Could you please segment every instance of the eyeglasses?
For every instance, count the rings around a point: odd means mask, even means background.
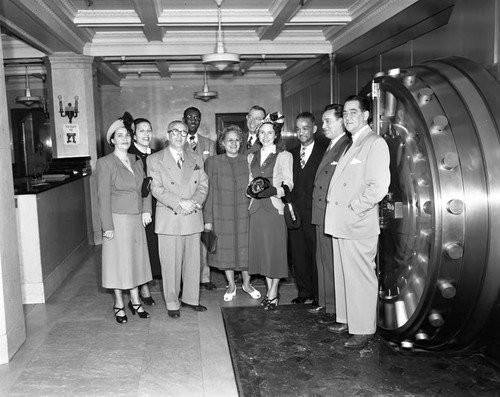
[[[171,129],[173,130],[169,130],[168,133],[172,133],[174,136],[178,136],[181,135],[182,137],[186,137],[188,133],[186,130],[185,130]]]
[[[186,120],[200,121],[201,119],[202,118],[198,116],[188,115],[186,116]]]
[[[223,141],[227,144],[240,143],[241,143],[241,140],[239,139],[229,139],[231,140],[227,140]]]

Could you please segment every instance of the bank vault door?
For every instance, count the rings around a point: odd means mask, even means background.
[[[361,94],[371,94],[374,104],[374,127],[387,142],[391,156],[391,182],[388,195],[381,205],[381,233],[379,251],[379,329],[385,337],[404,346],[436,350],[465,347],[475,340],[488,318],[497,299],[500,281],[500,147],[499,139],[500,86],[489,73],[472,62],[461,58],[449,58],[401,70],[394,70],[378,76]]]

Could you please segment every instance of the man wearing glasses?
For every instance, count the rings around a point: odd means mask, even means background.
[[[207,158],[216,154],[216,142],[209,138],[199,134],[198,131],[201,121],[201,113],[199,109],[195,107],[190,107],[184,110],[183,119],[188,128],[188,136],[185,143],[186,149],[194,152],[202,156],[204,162]],[[207,290],[213,290],[217,288],[215,284],[210,281],[210,267],[208,266],[207,255],[207,249],[202,242],[201,248],[200,269],[200,285]]]
[[[199,312],[206,311],[206,307],[199,304],[200,258],[200,234],[203,229],[202,205],[206,198],[208,191],[208,178],[204,170],[202,157],[185,146],[188,134],[188,126],[179,120],[175,120],[168,125],[168,147],[147,157],[148,174],[152,177],[151,188],[152,194],[158,201],[156,209],[156,222],[155,231],[158,235],[160,258],[163,277],[163,290],[169,317],[176,318],[180,317],[180,307],[188,307]],[[182,296],[182,302],[179,301],[181,278],[183,283]]]

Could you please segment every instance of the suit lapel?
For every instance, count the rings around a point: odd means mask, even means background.
[[[357,139],[353,143],[351,147],[339,160],[331,182],[333,184],[348,164],[350,164],[353,159],[360,150],[366,138],[371,130],[370,129],[363,131],[361,136]]]
[[[173,179],[177,182],[180,183],[182,175],[182,172],[177,165],[176,160],[170,150],[168,148],[164,150],[164,154],[163,158],[162,163],[163,166],[171,177]]]

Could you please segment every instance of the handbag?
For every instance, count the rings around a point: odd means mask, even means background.
[[[214,230],[204,230],[201,234],[201,240],[202,242],[205,246],[210,254],[214,254],[216,253],[218,236],[212,231]]]
[[[141,186],[142,193],[142,197],[144,198],[148,196],[150,191],[150,187],[152,179],[152,177],[146,177],[143,179],[142,188]]]
[[[292,203],[287,203],[284,207],[284,214],[285,222],[287,226],[288,229],[293,230],[298,229],[301,225],[301,221],[298,213],[296,209]]]

